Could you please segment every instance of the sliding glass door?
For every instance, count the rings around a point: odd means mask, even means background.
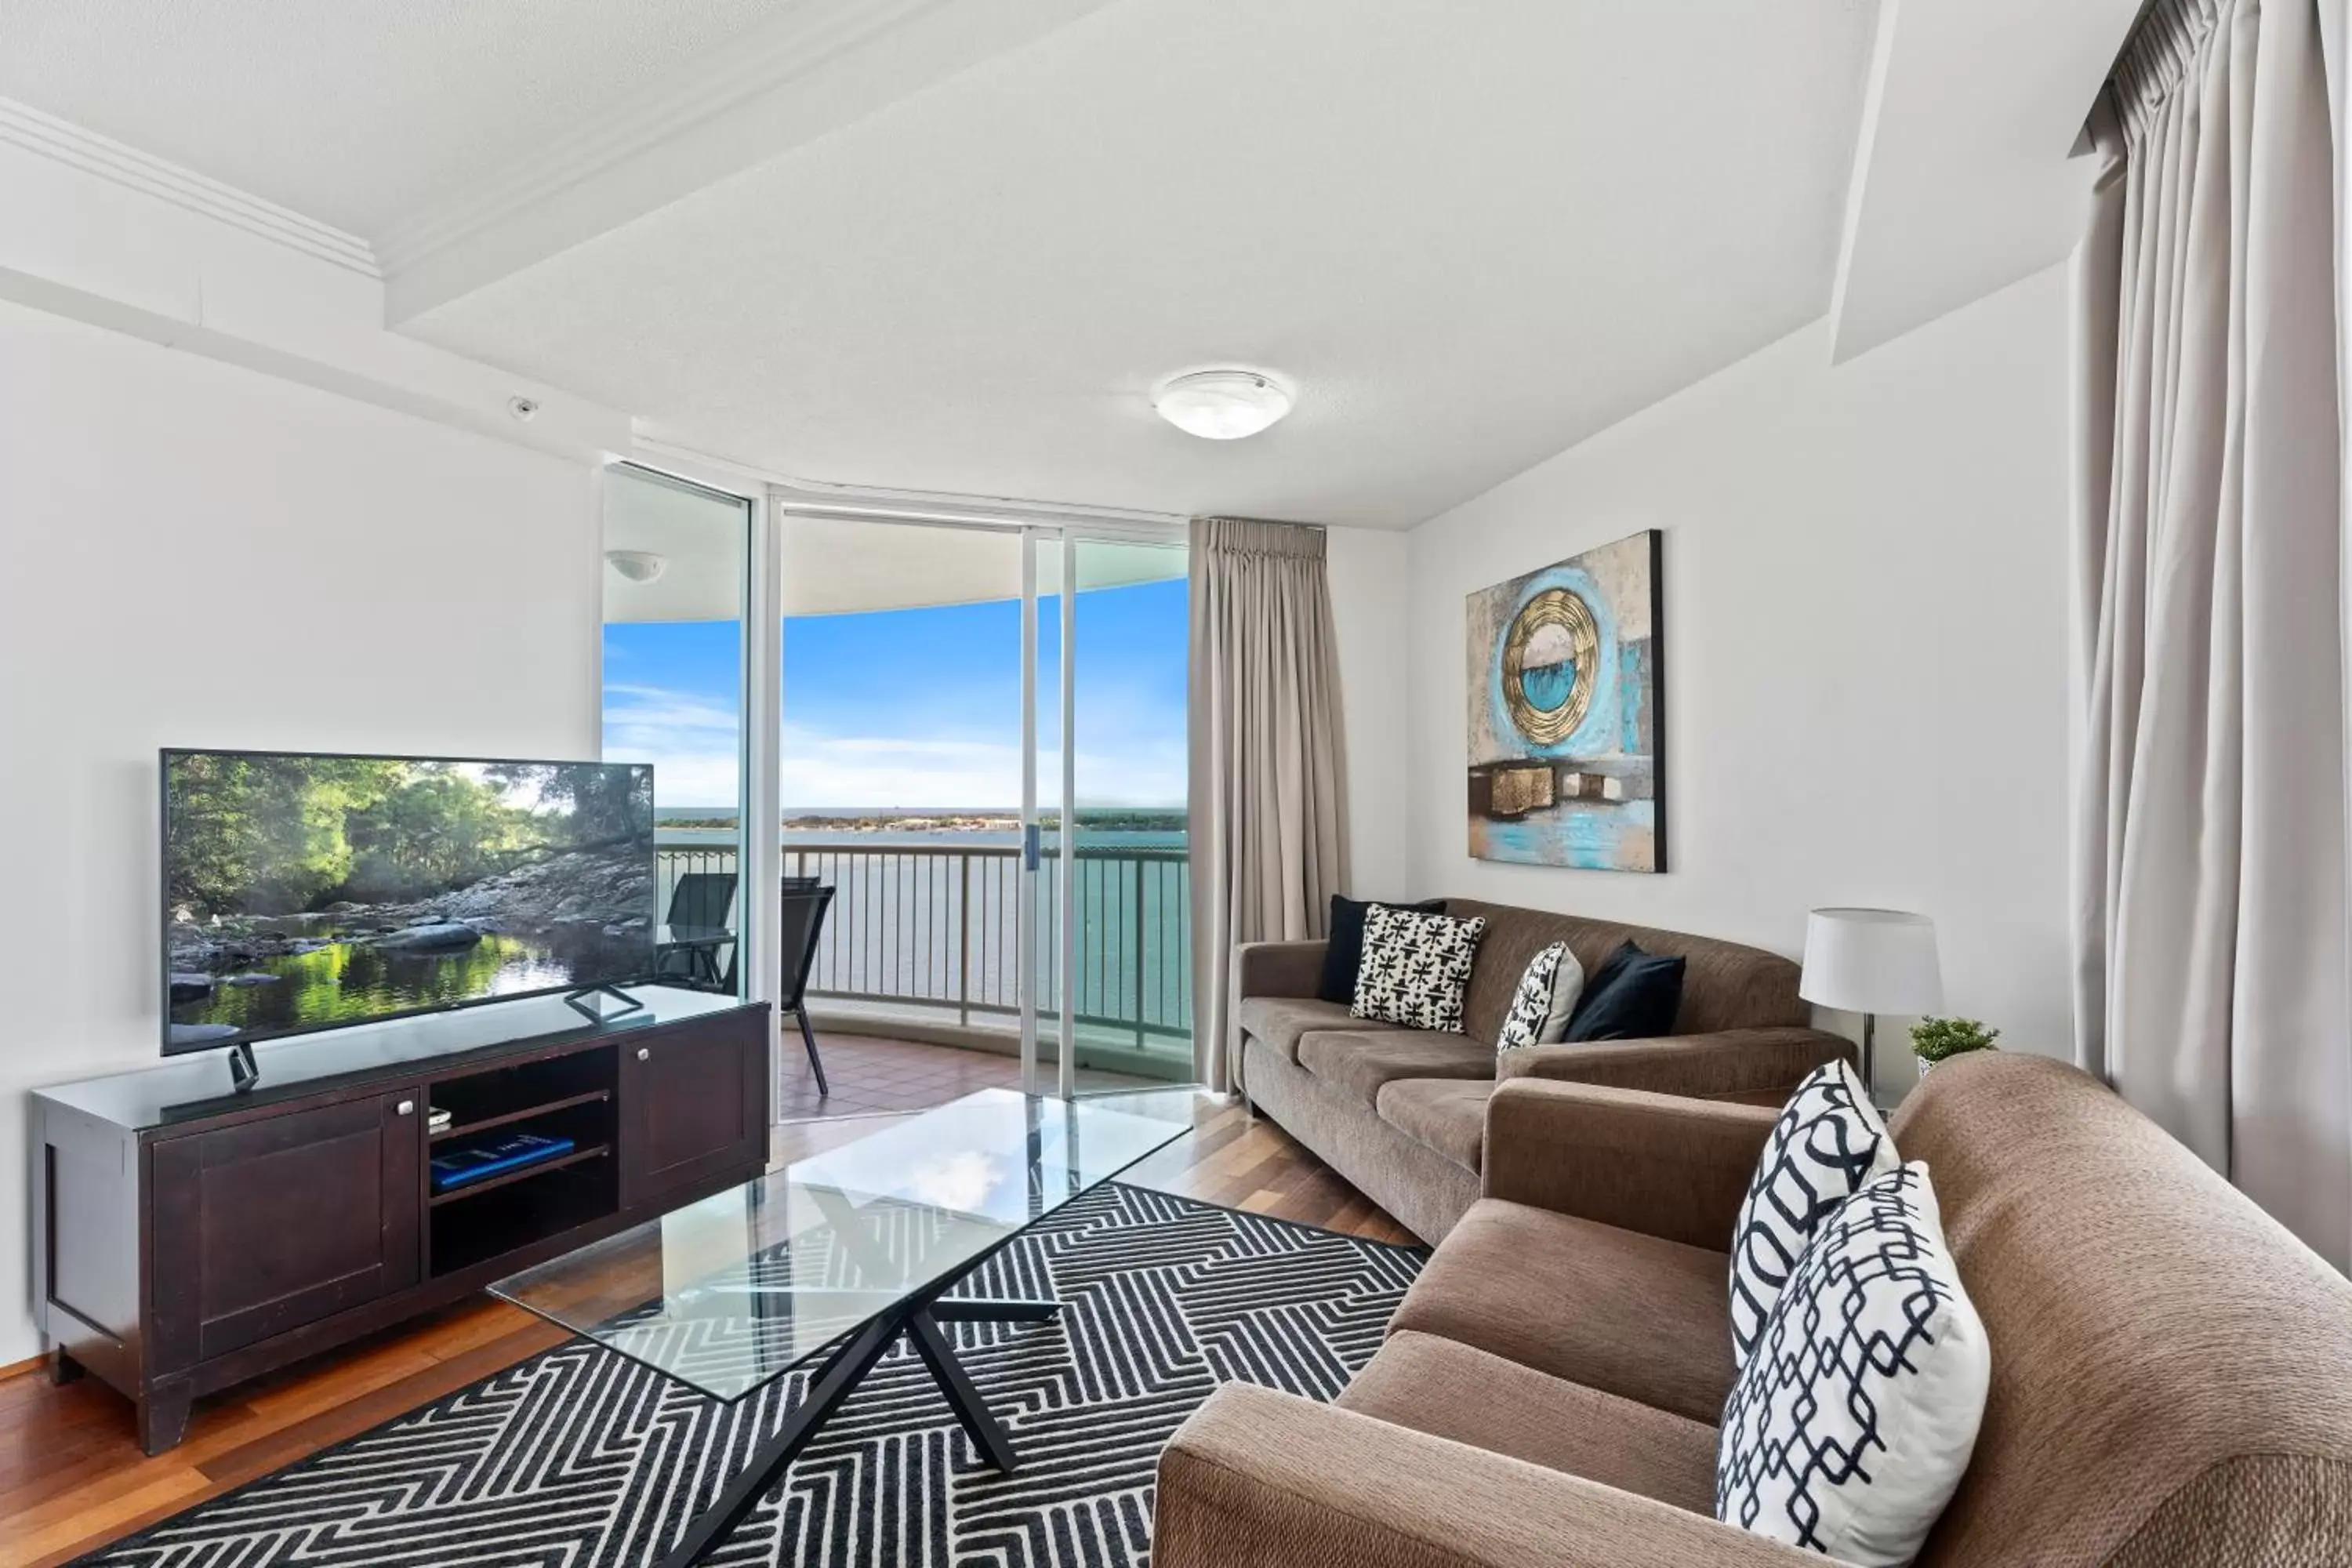
[[[1066,1094],[1143,1079],[1188,1082],[1192,1078],[1187,791],[1188,578],[1185,544],[1163,536],[1096,536],[1070,527],[1030,529],[1027,542],[1035,590],[1031,643],[1036,723],[1030,816],[1037,846],[1030,907],[1037,912],[1035,1016],[1024,1026],[1024,1070],[1033,1092]]]
[[[895,1047],[958,1046],[1018,1058],[1017,1080],[1032,1092],[1057,1095],[1191,1077],[1188,891],[1184,858],[1185,552],[1180,538],[1103,538],[1067,526],[883,516],[781,500],[774,506],[782,608],[781,782],[782,870],[835,889],[831,915],[812,964],[807,995],[824,1027],[855,1033],[879,1077],[927,1076],[943,1100],[979,1075]],[[834,1097],[803,1114],[905,1108],[920,1089],[859,1089],[855,1074],[836,1071]],[[781,1059],[787,1111],[795,1102],[790,1051]]]
[[[602,754],[605,760],[654,763],[657,844],[654,916],[660,925],[659,972],[664,984],[741,994],[749,979],[746,857],[745,624],[752,504],[748,500],[631,465],[614,465],[604,475]]]

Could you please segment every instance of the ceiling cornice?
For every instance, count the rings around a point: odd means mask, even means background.
[[[376,240],[375,251],[386,274],[399,274],[436,253],[514,220],[518,212],[657,150],[749,100],[814,73],[857,46],[916,16],[949,5],[952,0],[807,0],[734,45],[620,101],[585,125],[499,166],[450,199],[388,227]]]
[[[101,178],[370,279],[383,276],[371,246],[362,238],[12,100],[0,97],[0,142]]]

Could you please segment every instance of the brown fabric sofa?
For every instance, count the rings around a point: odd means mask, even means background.
[[[1708,938],[1465,900],[1448,900],[1448,912],[1487,919],[1465,998],[1463,1034],[1430,1033],[1350,1017],[1347,1005],[1317,999],[1325,946],[1321,942],[1247,943],[1236,950],[1234,1015],[1241,1033],[1238,1084],[1251,1102],[1425,1241],[1439,1241],[1478,1197],[1487,1101],[1501,1078],[1535,1078],[1780,1104],[1806,1072],[1853,1047],[1842,1037],[1810,1029],[1795,963],[1759,949]],[[1660,1039],[1538,1047],[1511,1053],[1498,1063],[1494,1043],[1528,962],[1550,942],[1565,940],[1588,974],[1627,939],[1649,952],[1686,958],[1685,986],[1673,1036]]]
[[[1743,1189],[1773,1117],[1768,1109],[1532,1080],[1507,1085],[1492,1098],[1485,1196],[1438,1249],[1395,1316],[1383,1346],[1332,1407],[1250,1385],[1227,1384],[1180,1429],[1160,1459],[1153,1558],[1157,1568],[1655,1568],[1687,1564],[1790,1568],[1823,1561],[1713,1520],[1714,1422],[1731,1381],[1725,1251]],[[2352,1285],[2105,1086],[2057,1061],[1996,1051],[1946,1063],[1892,1121],[1898,1152],[1927,1163],[1959,1269],[1988,1329],[1993,1361],[1990,1401],[1969,1469],[1916,1562],[1924,1568],[2179,1568],[2352,1563]]]

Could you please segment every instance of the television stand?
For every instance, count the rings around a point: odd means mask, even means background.
[[[228,1063],[234,1093],[248,1093],[259,1083],[260,1072],[249,1041],[239,1040],[229,1047]]]
[[[648,984],[629,1014],[586,1019],[551,995],[265,1044],[268,1069],[226,1090],[208,1052],[131,1074],[47,1086],[31,1093],[34,1196],[31,1246],[34,1310],[59,1376],[84,1371],[135,1402],[141,1444],[152,1455],[179,1443],[193,1401],[477,1293],[486,1284],[761,1174],[767,1160],[772,1019],[766,1004]],[[432,1158],[525,1132],[570,1142],[569,1153],[442,1191],[430,1184]]]

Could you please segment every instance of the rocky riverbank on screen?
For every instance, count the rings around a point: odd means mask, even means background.
[[[343,901],[302,914],[173,921],[165,941],[174,1000],[187,1000],[222,985],[267,983],[268,977],[236,973],[267,960],[313,952],[338,942],[422,955],[468,949],[488,933],[520,934],[590,926],[616,936],[646,929],[656,921],[653,858],[646,847],[640,844],[554,855],[438,895],[409,901],[366,904]]]

